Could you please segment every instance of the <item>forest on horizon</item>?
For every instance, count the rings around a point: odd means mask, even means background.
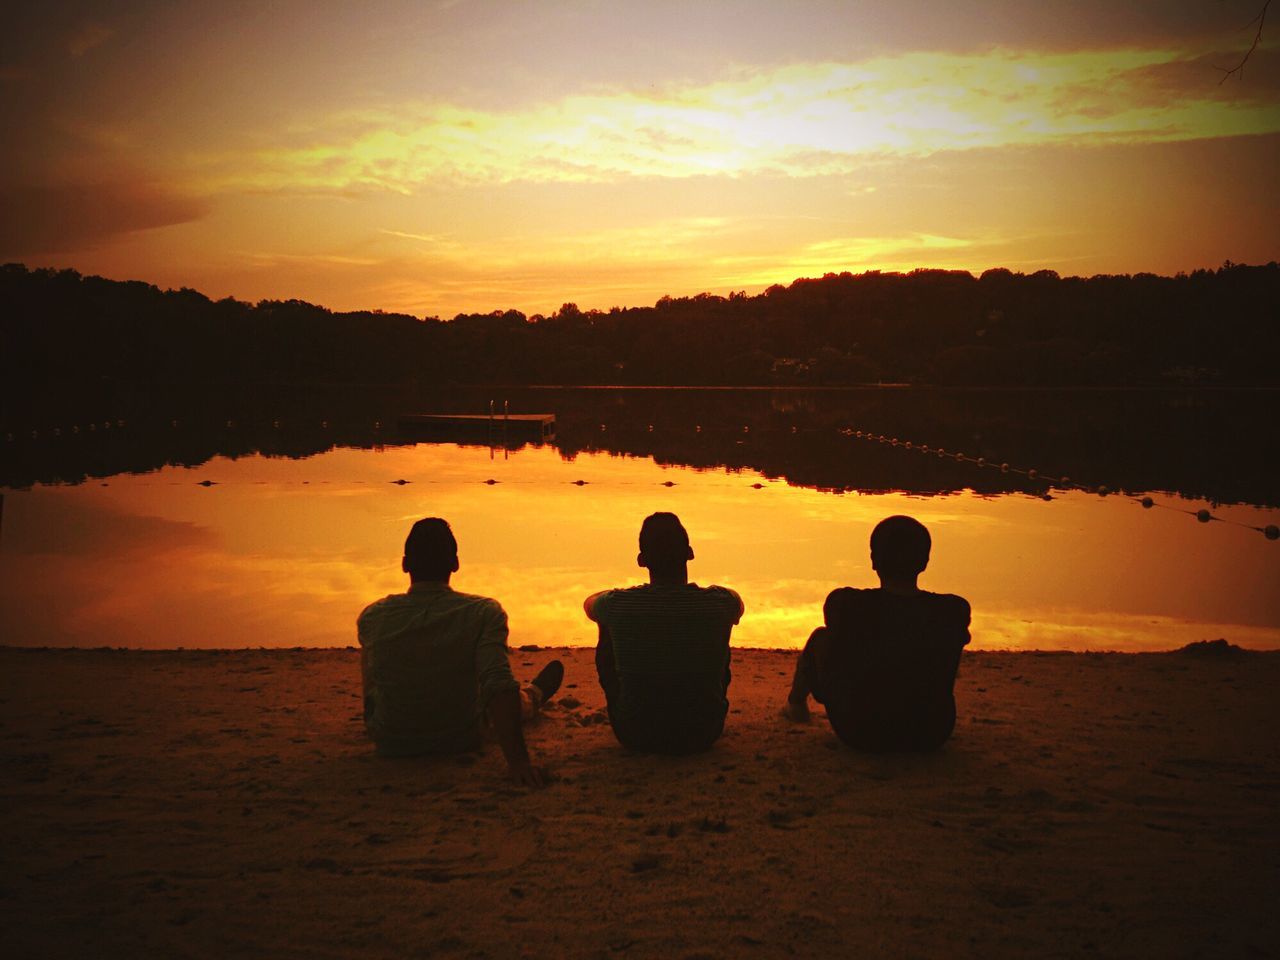
[[[1275,362],[1280,346],[1280,263],[1250,266],[1226,263],[1220,268],[1167,277],[1147,274],[1063,278],[1048,269],[1026,275],[999,268],[981,273],[922,269],[907,273],[839,273],[772,286],[757,295],[663,297],[652,306],[583,311],[569,302],[547,316],[511,310],[458,315],[450,319],[373,311],[336,312],[301,300],[214,301],[194,289],[162,290],[151,284],[83,276],[74,270],[30,269],[19,263],[0,266],[0,368],[10,397],[53,383],[72,387],[105,379],[141,383],[333,383],[710,385],[853,385],[886,382],[949,386],[1251,386],[1280,384]]]

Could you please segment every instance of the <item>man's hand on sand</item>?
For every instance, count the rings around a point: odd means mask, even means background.
[[[806,701],[795,702],[789,699],[785,703],[782,712],[782,716],[794,723],[804,724],[810,722],[810,712]]]
[[[521,786],[532,789],[539,789],[546,785],[548,778],[546,774],[542,769],[531,764],[528,760],[509,765],[508,773],[512,781]]]

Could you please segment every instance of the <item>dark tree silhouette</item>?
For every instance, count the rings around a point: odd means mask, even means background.
[[[1245,27],[1252,27],[1256,22],[1257,26],[1251,44],[1234,67],[1229,68],[1218,68],[1224,73],[1218,84],[1223,83],[1232,76],[1242,77],[1245,66],[1259,45],[1262,38],[1268,10],[1271,0],[1264,0],[1258,13]]]
[[[31,394],[107,382],[148,384],[363,383],[479,384],[846,385],[881,381],[972,386],[1276,384],[1271,358],[1280,353],[1280,265],[1227,265],[1168,278],[1147,274],[1063,278],[1048,269],[1027,275],[996,268],[976,278],[965,271],[919,270],[908,273],[840,273],[771,287],[759,295],[664,297],[653,306],[584,311],[569,303],[547,318],[512,310],[458,315],[447,321],[371,311],[339,313],[302,301],[212,301],[192,289],[171,290],[13,264],[0,268],[0,394],[9,408]]]

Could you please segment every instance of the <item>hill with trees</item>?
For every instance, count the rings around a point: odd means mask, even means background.
[[[663,297],[653,306],[584,311],[569,302],[547,317],[510,310],[440,319],[374,311],[336,312],[300,300],[247,302],[211,299],[192,289],[164,290],[142,282],[122,282],[11,263],[0,269],[0,364],[9,397],[51,382],[74,384],[107,379],[146,383],[386,383],[414,380],[427,384],[846,385],[885,382],[962,386],[1275,385],[1280,343],[1280,265],[1248,266],[1230,264],[1168,278],[1149,274],[1063,278],[1047,270],[1026,275],[996,268],[976,277],[964,271],[919,270],[908,273],[840,273],[771,287],[757,295]]]

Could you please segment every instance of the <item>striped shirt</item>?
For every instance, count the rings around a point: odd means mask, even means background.
[[[615,731],[623,742],[638,749],[682,752],[681,743],[689,749],[702,749],[719,735],[729,705],[725,693],[729,680],[729,642],[732,628],[740,619],[744,608],[738,593],[720,586],[648,585],[612,590],[596,596],[588,615],[601,626],[601,646],[596,657],[602,681],[610,695],[610,712]]]
[[[507,651],[508,625],[506,613],[496,599],[456,592],[443,582],[417,582],[406,593],[388,596],[368,606],[357,619],[358,638],[361,645],[366,727],[381,754],[397,755],[448,752],[475,748],[479,744],[481,715],[495,692],[519,688],[509,666]]]

